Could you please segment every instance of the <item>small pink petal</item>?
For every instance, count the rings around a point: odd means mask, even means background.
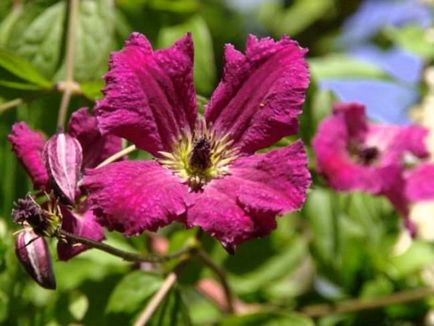
[[[116,230],[127,235],[136,235],[145,230],[154,231],[158,228],[169,224],[186,212],[185,197],[188,191],[187,186],[181,183],[180,179],[172,174],[171,170],[161,167],[156,161],[129,161],[127,162],[118,162],[96,169],[86,171],[83,185],[89,192],[89,199],[102,223],[111,230]]]
[[[307,66],[304,56],[306,52],[295,42],[284,36],[279,42],[268,38],[257,39],[253,36],[249,36],[245,55],[234,49],[232,45],[227,45],[225,49],[225,64],[223,78],[213,94],[205,112],[206,121],[211,124],[214,131],[223,135],[228,134],[242,152],[252,153],[259,149],[267,147],[283,137],[295,134],[298,128],[298,117],[301,111],[309,81],[309,75]]]
[[[81,144],[83,155],[83,168],[93,168],[110,156],[121,150],[121,138],[110,134],[102,136],[98,129],[96,118],[90,114],[87,108],[81,108],[73,113],[69,121],[68,130],[68,134],[77,139]]]
[[[43,154],[42,154],[45,142],[44,136],[40,133],[32,130],[23,122],[13,124],[11,132],[8,137],[9,142],[13,145],[11,147],[31,178],[34,186],[37,189],[48,190],[49,176],[43,160]]]
[[[408,199],[412,202],[422,201],[427,200],[434,200],[434,164],[430,163],[422,164],[410,172],[406,179],[406,195]]]
[[[38,284],[47,289],[55,289],[56,287],[55,276],[52,267],[50,253],[45,238],[37,235],[31,230],[23,230],[17,234],[15,246],[16,255],[22,265],[29,274]]]
[[[58,133],[49,139],[46,144],[44,151],[46,160],[47,167],[52,178],[55,188],[59,190],[64,197],[72,203],[74,203],[77,195],[77,185],[80,175],[80,171],[82,163],[82,151],[81,146],[77,139],[65,133]]]
[[[92,211],[88,209],[78,212],[74,211],[62,206],[62,213],[63,219],[61,228],[66,231],[75,235],[96,241],[103,241],[105,238],[102,226],[97,221]],[[89,248],[86,246],[78,243],[70,244],[64,241],[59,241],[57,247],[58,256],[60,260],[64,261],[68,260]]]

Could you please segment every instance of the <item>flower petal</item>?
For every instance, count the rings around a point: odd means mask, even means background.
[[[326,177],[330,186],[337,190],[345,191],[352,190],[363,190],[375,194],[380,193],[382,189],[381,178],[378,177],[378,170],[371,166],[366,166],[360,165],[353,161],[350,155],[348,148],[353,137],[359,141],[365,137],[366,129],[366,123],[360,122],[360,109],[362,106],[353,103],[348,105],[349,110],[345,110],[345,105],[338,105],[334,115],[325,119],[320,125],[312,143],[313,149],[316,155],[318,171]],[[354,123],[351,123],[352,119]]]
[[[211,181],[205,188],[203,193],[192,194],[193,198],[193,206],[188,210],[187,221],[188,226],[199,226],[221,241],[224,247],[232,252],[239,243],[252,238],[266,235],[276,227],[275,219],[276,215],[288,213],[301,208],[306,196],[307,189],[310,184],[310,177],[307,167],[307,159],[302,142],[298,141],[291,146],[271,151],[265,154],[258,154],[238,159],[230,168],[230,175]]]
[[[322,122],[313,141],[313,149],[316,155],[318,169],[327,179],[330,185],[335,189],[344,191],[355,190],[361,190],[376,194],[390,194],[392,202],[399,203],[404,194],[395,192],[399,184],[398,179],[402,179],[402,172],[405,167],[406,153],[421,158],[427,157],[428,153],[424,141],[428,131],[424,128],[417,126],[402,126],[367,123],[363,105],[355,103],[341,103],[334,106],[333,115]],[[351,147],[359,147],[367,149],[373,148],[378,151],[377,162],[368,164],[358,163],[351,155]]]
[[[55,190],[59,190],[61,197],[67,199],[70,203],[74,203],[78,192],[78,181],[80,176],[80,172],[82,164],[82,151],[81,146],[77,139],[65,133],[58,133],[50,138],[47,142],[44,149],[44,153],[48,170],[55,186]]]
[[[9,142],[13,145],[11,147],[31,178],[34,186],[37,189],[48,190],[49,176],[43,160],[43,151],[45,140],[41,133],[31,130],[26,123],[22,122],[13,124],[11,132],[8,137]]]
[[[380,165],[389,165],[398,164],[403,166],[406,154],[410,154],[418,158],[425,158],[429,156],[429,152],[424,140],[428,136],[429,130],[417,125],[402,126],[394,125],[370,124],[368,132],[366,136],[365,143],[368,146],[375,146],[382,152]]]
[[[139,33],[132,33],[121,51],[113,53],[110,62],[110,71],[105,75],[106,86],[104,90],[105,97],[97,103],[96,114],[102,134],[109,132],[127,139],[140,148],[157,156],[160,150],[171,151],[172,142],[183,133],[190,133],[193,129],[196,118],[196,97],[193,82],[193,47],[191,35],[187,35],[178,41],[170,48],[157,51],[153,51],[147,39]]]
[[[254,237],[255,231],[254,222],[237,203],[235,194],[237,185],[236,183],[227,182],[226,178],[220,179],[216,179],[210,182],[202,193],[191,193],[193,206],[188,211],[186,223],[190,227],[198,226],[211,235],[219,240],[228,252],[233,253],[237,245],[244,241]]]
[[[62,206],[62,214],[63,218],[62,223],[62,229],[70,233],[96,241],[103,241],[105,238],[102,226],[97,222],[96,218],[91,210],[87,209],[80,212],[74,212]],[[89,248],[85,245],[74,243],[75,244],[70,244],[65,241],[59,241],[57,246],[58,258],[64,261],[68,260]]]
[[[139,234],[144,230],[154,231],[159,227],[167,225],[186,211],[186,205],[184,199],[188,191],[185,185],[167,169],[162,167],[154,161],[130,161],[128,162],[117,162],[98,169],[88,170],[84,178],[84,185],[90,192],[89,199],[97,215],[109,229],[119,231],[129,235]]]
[[[305,50],[299,47],[297,43],[285,37],[276,42],[269,38],[257,39],[253,36],[249,36],[245,55],[235,50],[232,45],[227,45],[225,51],[225,65],[223,79],[213,94],[205,113],[206,120],[211,124],[216,132],[222,134],[229,134],[242,152],[252,153],[261,148],[267,147],[283,137],[297,133],[299,115],[304,102],[305,92],[308,86],[309,80],[308,68],[304,59]]]
[[[121,150],[121,138],[113,135],[101,135],[97,126],[97,121],[95,117],[89,114],[88,108],[81,108],[73,113],[69,121],[68,130],[68,134],[75,138],[80,142],[83,152],[83,168],[91,168],[95,167],[104,160],[117,152]]]
[[[47,289],[56,289],[56,284],[55,277],[52,266],[50,253],[45,238],[38,235],[31,230],[24,229],[17,234],[15,251],[18,259],[29,274],[38,284]]]
[[[414,202],[421,201],[434,200],[434,164],[425,163],[416,168],[410,172],[406,179],[407,180],[406,187],[406,195],[410,201]]]

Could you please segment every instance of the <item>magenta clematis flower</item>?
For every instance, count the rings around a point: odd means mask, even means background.
[[[385,195],[407,220],[408,212],[408,205],[404,191],[405,182],[403,173],[410,158],[426,158],[429,154],[423,140],[429,131],[419,126],[403,126],[371,123],[367,121],[364,105],[356,103],[341,103],[334,106],[332,116],[324,120],[320,125],[316,135],[313,140],[313,147],[317,160],[318,171],[323,174],[332,188],[342,191],[364,191],[377,195]]]
[[[198,226],[218,239],[228,251],[233,251],[238,244],[254,237],[266,235],[276,227],[275,216],[299,209],[303,204],[310,181],[306,155],[302,142],[298,141],[291,145],[260,154],[255,152],[271,145],[284,136],[295,134],[309,78],[303,50],[297,43],[284,36],[279,42],[268,38],[259,39],[249,36],[245,55],[230,45],[226,46],[223,78],[205,109],[204,119],[198,117],[193,79],[193,46],[191,36],[187,34],[170,48],[154,51],[146,38],[138,33],[133,33],[126,42],[125,47],[111,57],[110,70],[106,75],[105,97],[97,103],[96,114],[102,134],[112,133],[125,138],[154,156],[155,160],[120,162],[98,169],[87,171],[84,181],[96,212],[108,228],[132,235],[148,230],[153,230],[177,220],[191,227]]]
[[[87,201],[80,201],[81,192],[78,183],[82,169],[94,167],[103,160],[121,149],[121,139],[115,136],[102,136],[97,129],[95,117],[89,115],[87,108],[82,108],[72,114],[68,128],[68,133],[58,133],[46,141],[41,133],[31,130],[23,121],[13,125],[9,140],[15,153],[32,179],[35,189],[39,190],[42,197],[44,192],[50,195],[49,201],[40,207],[30,195],[17,201],[12,214],[15,222],[21,224],[25,223],[30,224],[39,236],[50,235],[54,230],[55,224],[60,222],[56,220],[61,215],[62,230],[99,241],[104,239],[102,227],[97,221]],[[57,246],[59,259],[66,260],[85,250],[86,246],[77,244],[71,245],[63,241],[59,241]]]

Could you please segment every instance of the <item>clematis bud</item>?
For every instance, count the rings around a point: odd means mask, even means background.
[[[76,138],[64,133],[58,133],[48,140],[45,146],[45,157],[48,170],[56,189],[60,191],[61,195],[71,203],[75,202],[77,191],[77,185],[82,162],[82,149],[80,144]]]
[[[24,230],[18,234],[16,240],[16,254],[19,260],[26,270],[38,284],[47,289],[55,289],[56,285],[54,273],[52,267],[51,258],[45,238],[39,236],[31,230]]]

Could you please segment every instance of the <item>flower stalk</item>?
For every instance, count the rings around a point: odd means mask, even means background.
[[[172,272],[167,275],[162,285],[159,289],[151,299],[141,314],[138,319],[134,324],[134,326],[143,326],[147,323],[159,306],[169,292],[176,282],[177,276],[176,272]]]
[[[118,257],[126,261],[133,262],[143,262],[158,263],[162,263],[188,255],[196,249],[194,246],[190,246],[168,255],[162,256],[148,255],[144,255],[130,252],[118,249],[105,243],[99,242],[67,232],[67,231],[60,229],[57,235],[60,241],[66,241],[74,243],[79,243],[95,249],[97,249]]]
[[[135,145],[131,145],[109,157],[99,164],[96,168],[100,168],[111,163],[116,161],[126,155],[136,150],[136,146]]]
[[[59,110],[57,124],[57,128],[63,128],[66,119],[67,111],[72,94],[76,91],[77,87],[77,83],[73,80],[74,66],[74,58],[76,38],[76,27],[78,19],[79,4],[79,0],[70,0],[69,5],[68,27],[67,31],[65,67],[65,81],[62,83],[63,93]]]
[[[337,304],[322,304],[307,306],[301,309],[302,313],[310,317],[319,317],[337,314],[352,313],[361,311],[370,310],[386,307],[395,304],[401,304],[420,300],[430,296],[434,295],[434,288],[430,287],[422,288],[403,291],[379,298],[369,300],[365,299],[358,299],[350,300]]]
[[[196,252],[196,256],[198,259],[200,261],[214,272],[218,278],[223,288],[226,300],[226,304],[225,311],[228,313],[234,313],[234,304],[233,295],[227,280],[226,274],[224,270],[220,266],[216,265],[214,261],[209,257],[207,253],[200,249]]]

